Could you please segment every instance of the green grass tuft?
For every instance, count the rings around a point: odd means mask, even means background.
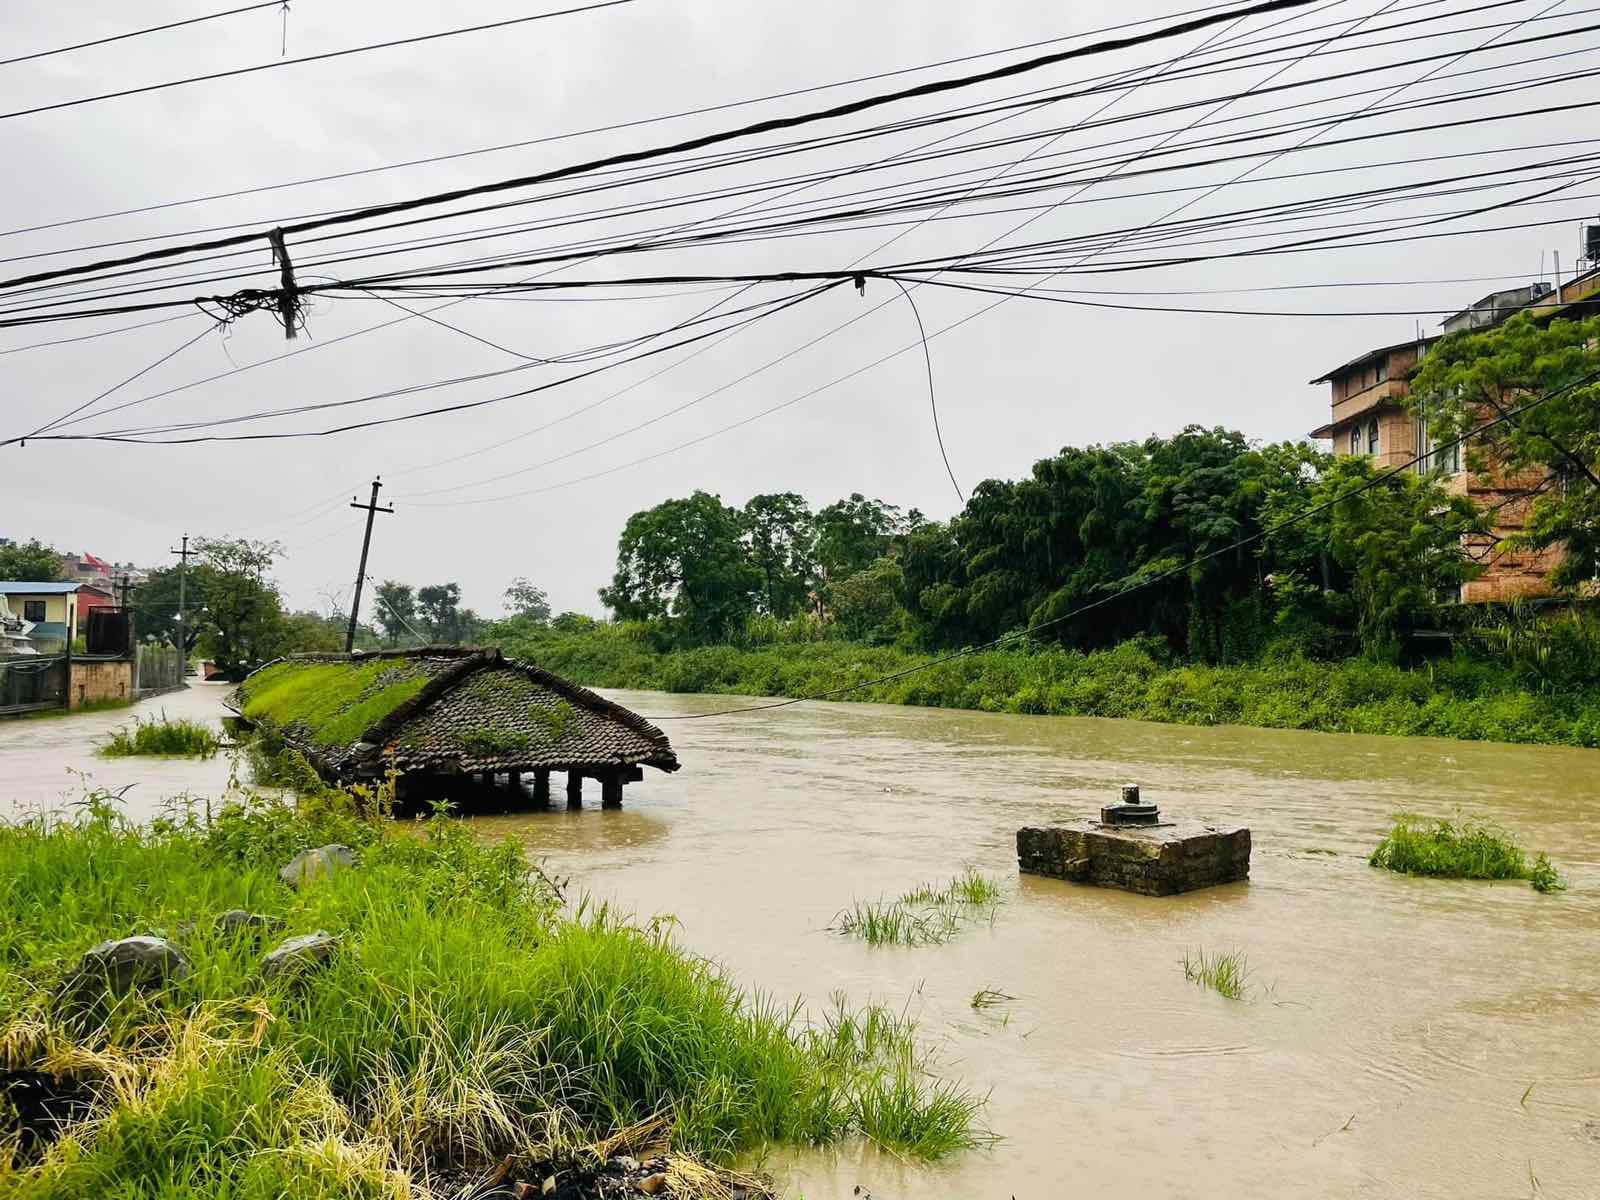
[[[940,944],[953,938],[966,923],[983,916],[991,918],[1002,894],[999,882],[970,868],[943,885],[924,883],[891,901],[856,901],[836,915],[831,928],[842,935],[859,937],[873,945],[899,945],[914,946]]]
[[[1186,951],[1182,962],[1185,978],[1198,985],[1215,991],[1228,999],[1239,1000],[1245,998],[1248,988],[1248,965],[1246,955],[1242,952],[1207,954],[1202,948],[1192,956]]]
[[[101,755],[111,757],[138,756],[180,756],[207,759],[215,755],[222,745],[217,732],[204,723],[186,719],[172,720],[163,714],[160,719],[135,720],[132,726],[122,726],[115,730],[111,738],[100,750]]]
[[[1557,872],[1545,853],[1541,852],[1528,872],[1528,880],[1533,888],[1542,893],[1547,893],[1565,890],[1567,886],[1565,879]]]
[[[1489,880],[1527,880],[1540,892],[1562,890],[1566,885],[1542,852],[1530,868],[1524,852],[1507,831],[1480,820],[1432,820],[1412,814],[1399,814],[1392,829],[1369,857],[1370,865],[1412,875],[1445,878]]]

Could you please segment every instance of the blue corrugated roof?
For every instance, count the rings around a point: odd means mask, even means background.
[[[52,595],[73,593],[78,591],[81,585],[75,582],[9,581],[0,581],[0,594],[33,595],[45,594]]]

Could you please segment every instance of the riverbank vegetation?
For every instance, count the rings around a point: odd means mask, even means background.
[[[160,718],[137,719],[130,725],[118,727],[99,753],[108,757],[145,756],[172,756],[210,758],[221,749],[222,744],[216,730],[204,723],[188,719],[169,719],[164,713]]]
[[[1412,814],[1401,814],[1388,834],[1369,857],[1370,865],[1410,875],[1479,880],[1527,880],[1538,892],[1562,891],[1567,885],[1542,851],[1530,866],[1525,853],[1508,832],[1478,820],[1432,820]]]
[[[1510,397],[1549,396],[1536,408],[1469,441],[1466,465],[1495,479],[1488,510],[1459,488],[1459,456],[1440,451],[1405,471],[1380,471],[1371,455],[1326,455],[1306,443],[1254,444],[1238,431],[1192,426],[1170,437],[1065,450],[1036,462],[1025,479],[982,481],[948,522],[857,493],[815,511],[796,493],[759,494],[737,507],[701,490],[632,515],[622,530],[613,582],[599,593],[614,621],[527,611],[487,631],[508,650],[590,684],[681,691],[845,698],[1029,713],[1074,714],[1600,746],[1600,623],[1592,583],[1600,566],[1600,442],[1585,433],[1599,423],[1600,318],[1539,326],[1520,316],[1494,329],[1449,337],[1432,350],[1413,382],[1412,399],[1438,436],[1464,435]],[[1554,604],[1460,604],[1462,589],[1495,562],[1552,553]],[[1526,509],[1525,527],[1501,528],[1498,507]]]
[[[979,1143],[981,1100],[937,1075],[910,1022],[889,1009],[836,1007],[816,1015],[740,989],[721,968],[676,946],[661,923],[639,923],[603,905],[568,899],[509,842],[485,847],[454,821],[368,822],[328,796],[295,808],[250,797],[207,817],[185,809],[142,829],[122,822],[106,796],[92,795],[73,818],[0,825],[0,1079],[34,1081],[61,1099],[65,1128],[36,1123],[24,1157],[14,1114],[0,1113],[0,1192],[21,1199],[91,1195],[255,1198],[419,1196],[455,1189],[511,1155],[520,1163],[574,1160],[595,1143],[630,1148],[627,1131],[716,1165],[771,1142],[825,1144],[860,1136],[907,1155],[934,1157]],[[68,985],[82,954],[98,941],[138,934],[170,938],[190,963],[159,986],[94,996]],[[263,972],[262,951],[282,936],[331,933],[338,947],[325,964],[295,973]],[[352,847],[359,863],[296,890],[278,872],[296,852],[333,841]],[[221,920],[231,909],[260,915],[259,923]]]
[[[1107,650],[1086,651],[1029,643],[946,658],[921,651],[840,641],[752,643],[662,651],[654,648],[649,629],[604,622],[573,633],[550,630],[504,642],[506,650],[591,686],[783,697],[814,697],[1024,714],[1114,717],[1197,725],[1239,724],[1263,727],[1600,747],[1600,685],[1556,686],[1550,658],[1534,659],[1526,668],[1507,658],[1489,659],[1465,652],[1410,668],[1367,658],[1319,659],[1289,650],[1243,664],[1185,663],[1162,641],[1142,637]],[[1553,620],[1553,640],[1569,622],[1578,641],[1597,636],[1578,617]]]

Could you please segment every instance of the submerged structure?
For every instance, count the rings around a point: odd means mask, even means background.
[[[354,783],[395,776],[397,802],[421,802],[437,798],[549,806],[551,772],[564,772],[568,807],[581,807],[583,780],[599,780],[604,804],[619,807],[624,785],[642,779],[645,765],[671,773],[680,765],[665,734],[636,713],[530,663],[508,659],[496,648],[426,647],[411,650],[293,656],[270,663],[249,675],[225,702],[248,724],[272,727],[331,783]]]
[[[1153,895],[1170,895],[1248,879],[1252,836],[1248,828],[1207,825],[1193,820],[1163,821],[1157,804],[1141,802],[1138,786],[1123,787],[1121,802],[1101,808],[1101,819],[1070,826],[1020,829],[1017,834],[1018,864],[1022,872]]]

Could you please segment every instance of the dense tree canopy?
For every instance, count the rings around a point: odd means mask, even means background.
[[[392,580],[383,580],[375,589],[374,618],[382,629],[388,644],[393,647],[403,640],[410,642],[417,640],[416,633],[417,610],[415,590],[411,585]]]
[[[697,491],[687,498],[667,501],[630,517],[619,541],[618,563],[612,585],[600,592],[601,599],[623,619],[661,621],[690,643],[718,641],[730,635],[748,617],[762,583],[760,572],[750,559],[743,514],[707,492]]]
[[[805,606],[818,570],[816,557],[817,525],[809,508],[802,496],[790,492],[757,495],[748,502],[743,511],[750,563],[761,575],[760,610],[778,618],[789,618]]]
[[[0,546],[0,581],[50,582],[60,579],[61,555],[57,550],[42,543],[36,538],[27,542]]]
[[[542,624],[550,621],[551,609],[546,592],[522,577],[517,577],[505,588],[504,599],[509,616],[522,618],[533,623]]]
[[[1392,477],[1343,502],[1319,507],[1374,480],[1369,459],[1336,460],[1300,443],[1254,446],[1236,431],[1190,427],[1171,437],[1107,446],[1068,449],[1038,462],[1023,480],[984,480],[950,522],[933,523],[857,492],[810,515],[803,499],[791,493],[759,495],[741,511],[702,491],[634,515],[622,536],[616,580],[601,596],[621,619],[651,622],[674,645],[742,638],[753,614],[789,618],[812,596],[833,634],[863,641],[940,648],[979,644],[1019,630],[1080,647],[1104,646],[1135,635],[1156,635],[1178,653],[1204,661],[1237,661],[1256,654],[1273,638],[1293,637],[1312,648],[1339,640],[1388,647],[1474,570],[1462,549],[1462,534],[1483,527],[1471,505],[1416,474]]]
[[[1473,434],[1467,444],[1466,465],[1477,471],[1497,472],[1522,502],[1532,502],[1529,517],[1518,542],[1530,548],[1564,547],[1565,560],[1551,578],[1558,585],[1577,585],[1600,574],[1600,377],[1600,315],[1577,321],[1555,319],[1544,326],[1524,312],[1491,329],[1454,334],[1433,347],[1411,383],[1411,400],[1436,442]]]

